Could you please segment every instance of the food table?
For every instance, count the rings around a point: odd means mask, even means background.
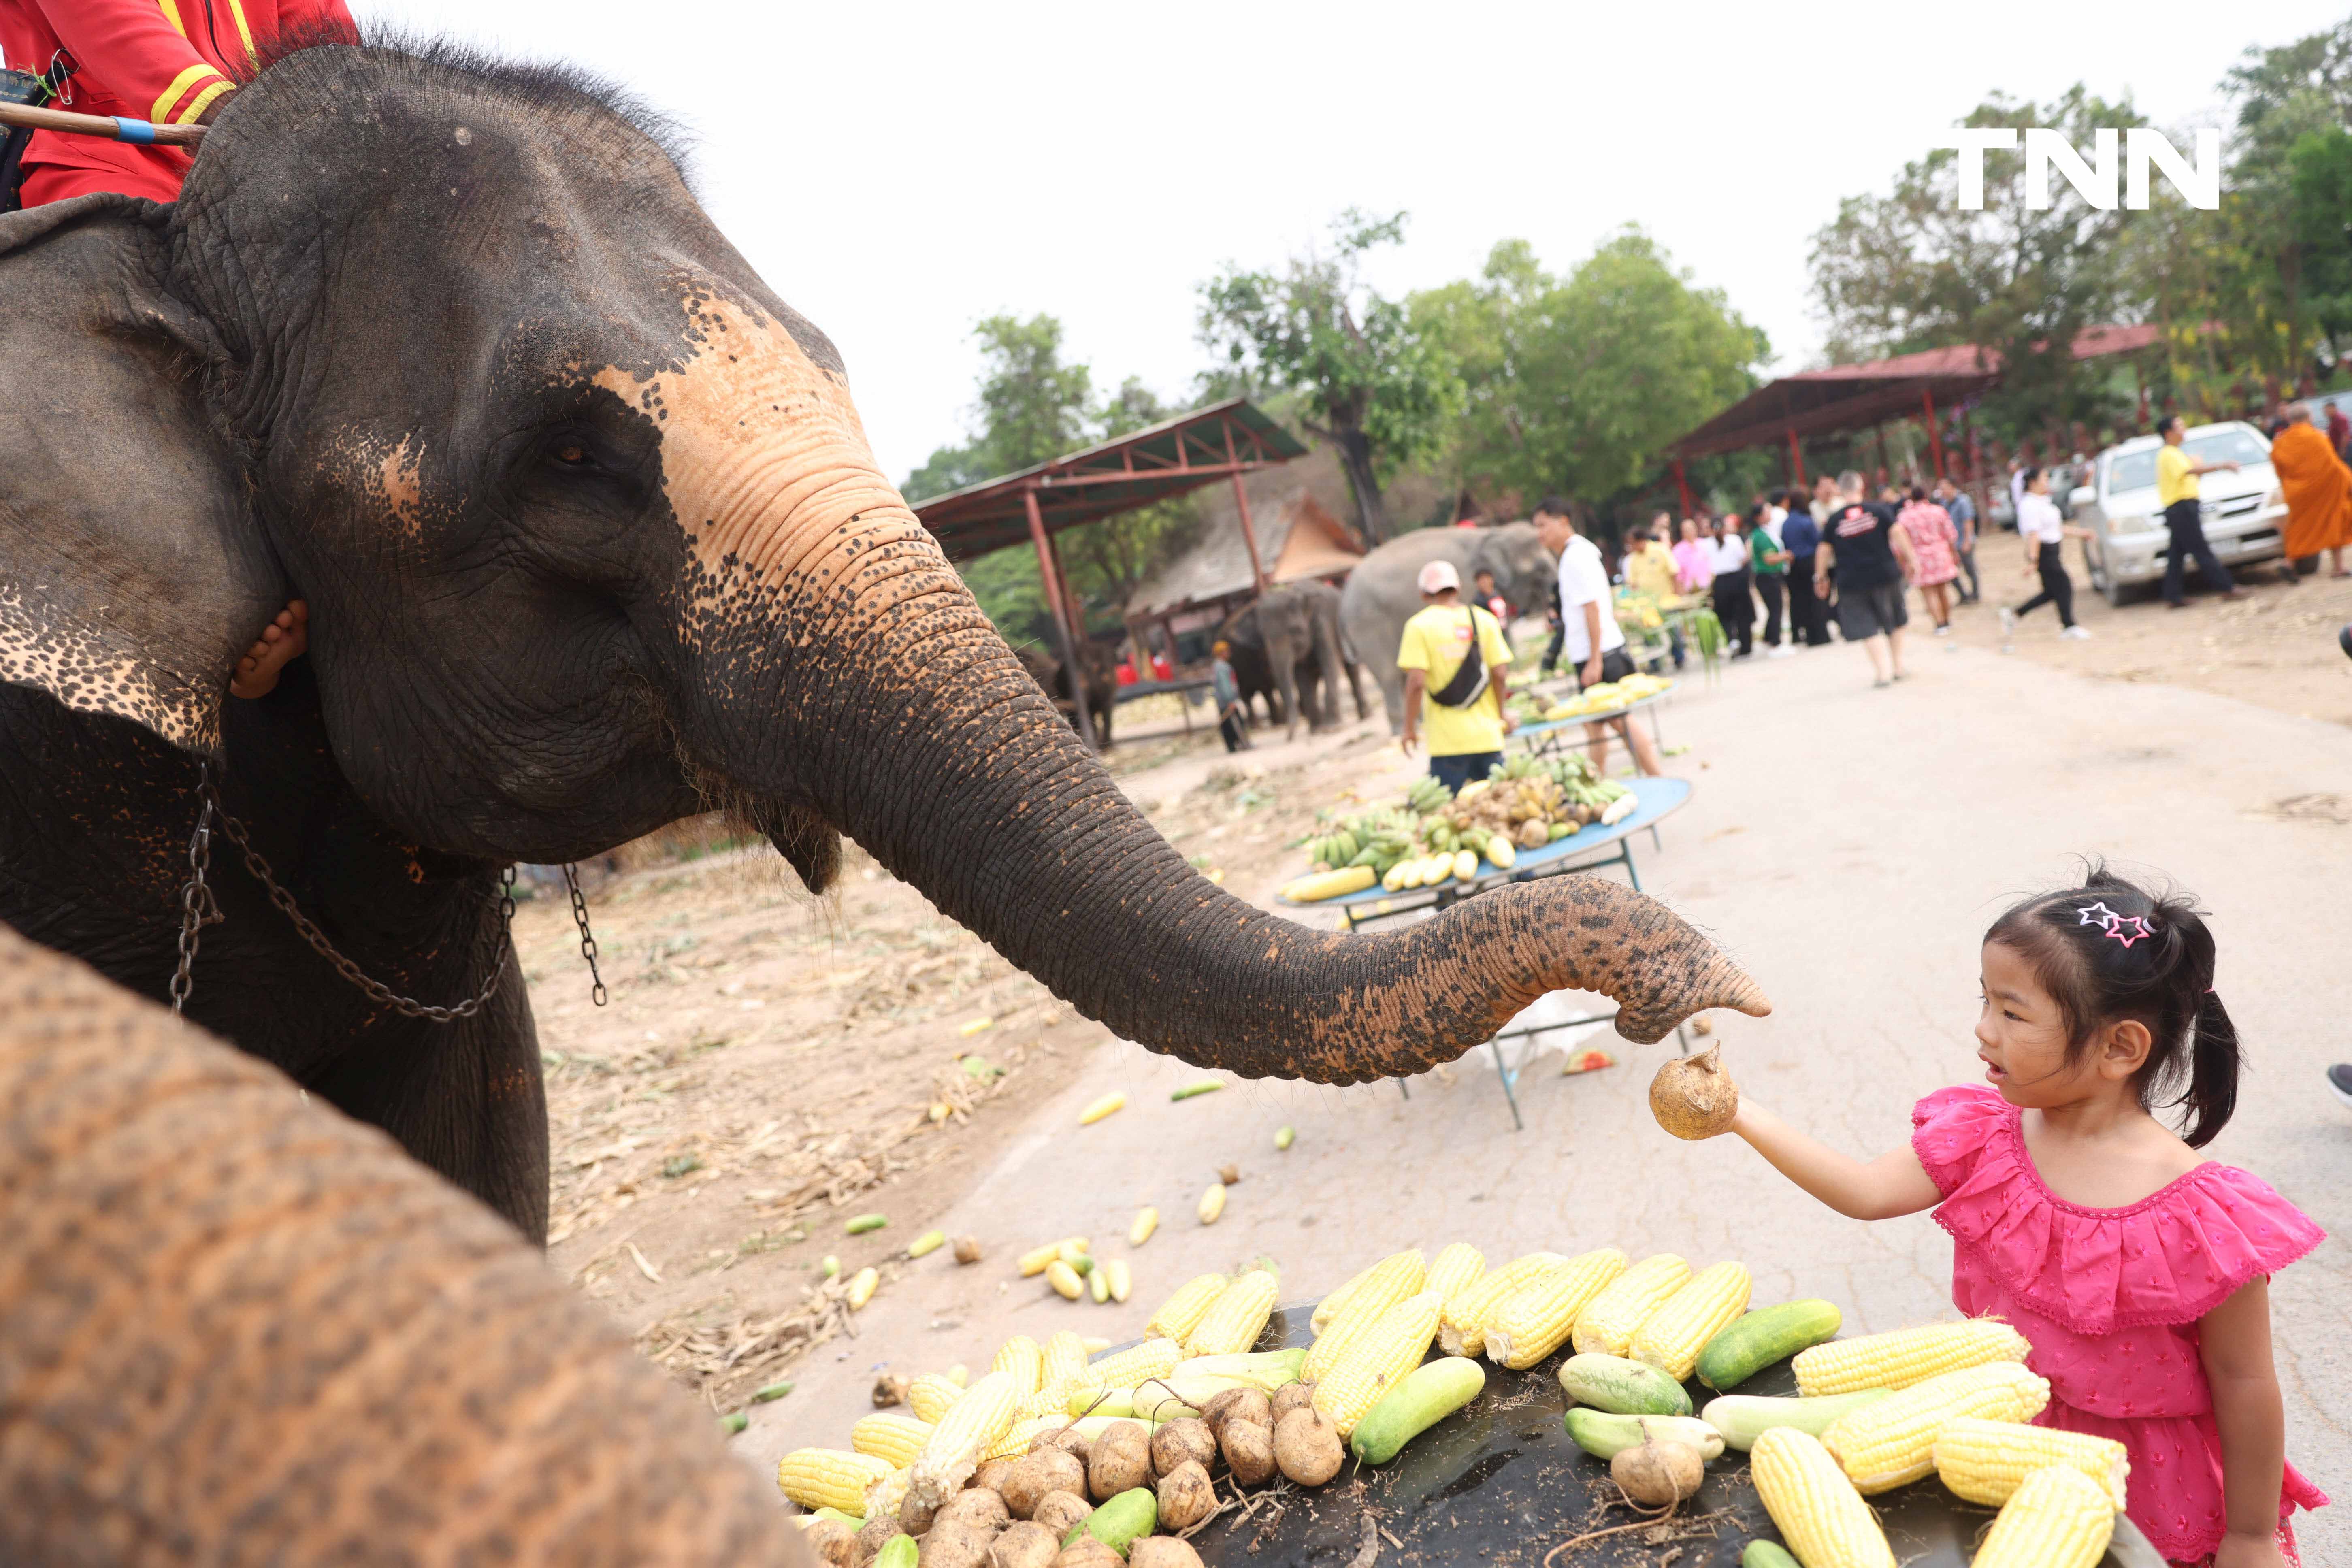
[[[1468,1405],[1415,1439],[1386,1468],[1348,1465],[1330,1484],[1311,1491],[1286,1486],[1261,1494],[1248,1513],[1228,1509],[1191,1539],[1208,1568],[1277,1568],[1298,1563],[1328,1568],[1436,1568],[1459,1563],[1538,1568],[1554,1549],[1580,1534],[1643,1522],[1621,1500],[1605,1464],[1584,1453],[1566,1436],[1562,1417],[1569,1402],[1555,1374],[1564,1351],[1522,1373],[1485,1363],[1486,1389]],[[1780,1540],[1748,1479],[1747,1455],[1728,1448],[1707,1466],[1705,1483],[1669,1523],[1603,1534],[1552,1556],[1549,1568],[1736,1568],[1748,1541]],[[1896,1560],[1906,1568],[1967,1568],[1972,1546],[1993,1511],[1962,1502],[1931,1478],[1873,1498]],[[1311,1303],[1277,1309],[1256,1344],[1260,1350],[1310,1344]],[[2163,1560],[2122,1517],[2101,1568],[2164,1568]],[[1740,1394],[1786,1395],[1796,1392],[1794,1374],[1785,1360],[1738,1386]],[[1696,1381],[1686,1385],[1697,1409],[1715,1393]]]
[[[1617,708],[1556,720],[1522,722],[1505,739],[1507,746],[1515,742],[1527,743],[1531,755],[1548,756],[1583,742],[1582,727],[1589,724],[1604,724],[1613,728],[1630,747],[1630,737],[1626,732],[1632,712],[1649,708],[1654,736],[1663,744],[1663,731],[1655,706],[1673,694],[1671,688]]]

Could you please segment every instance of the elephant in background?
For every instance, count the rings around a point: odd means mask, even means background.
[[[1561,878],[1500,889],[1391,934],[1314,931],[1244,902],[1187,865],[1056,712],[874,459],[835,345],[780,299],[709,220],[651,121],[591,78],[446,46],[318,45],[281,55],[264,38],[265,67],[226,100],[174,205],[95,195],[0,218],[0,921],[160,1001],[178,963],[192,837],[207,778],[258,859],[215,851],[188,1017],[399,1144],[539,1241],[547,1232],[549,1130],[531,1005],[501,925],[504,868],[583,860],[719,805],[753,820],[812,892],[836,880],[845,835],[1082,1014],[1149,1049],[1239,1075],[1353,1083],[1424,1071],[1475,1047],[1540,994],[1576,987],[1616,997],[1624,1037],[1654,1041],[1702,1008],[1769,1009],[1754,981],[1661,905],[1600,878]],[[309,605],[308,647],[265,696],[228,699],[229,672],[265,624],[295,598]],[[818,236],[811,243],[914,244],[912,237]],[[354,985],[310,933],[383,989]],[[459,1012],[447,1023],[396,1004],[401,996]]]
[[[0,1230],[10,1241],[0,1265],[0,1562],[134,1568],[167,1564],[508,1563],[798,1568],[812,1563],[766,1484],[726,1451],[709,1415],[640,1356],[607,1313],[569,1286],[500,1217],[413,1163],[391,1140],[296,1093],[296,1084],[61,956],[0,927]]]
[[[1091,639],[1081,640],[1077,657],[1085,676],[1085,695],[1096,733],[1097,750],[1106,752],[1112,747],[1112,719],[1118,693],[1117,652]],[[1048,647],[1027,642],[1015,650],[1022,665],[1032,679],[1064,710],[1075,730],[1076,712],[1062,661]]]
[[[1391,733],[1402,732],[1404,679],[1395,662],[1404,624],[1423,606],[1417,586],[1418,573],[1428,562],[1445,559],[1456,566],[1466,600],[1480,569],[1492,572],[1498,592],[1525,612],[1549,606],[1556,584],[1559,560],[1543,547],[1531,523],[1512,523],[1490,528],[1430,528],[1405,534],[1374,549],[1356,565],[1340,597],[1340,618],[1351,644],[1369,658],[1381,694]]]
[[[1339,677],[1343,668],[1360,720],[1370,716],[1358,658],[1339,623],[1340,593],[1328,584],[1313,581],[1274,587],[1226,620],[1215,635],[1232,644],[1234,669],[1244,703],[1263,693],[1270,718],[1286,722],[1286,741],[1295,736],[1298,716],[1305,711],[1313,731],[1328,731],[1339,724]]]

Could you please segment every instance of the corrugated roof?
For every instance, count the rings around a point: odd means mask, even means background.
[[[1246,543],[1235,511],[1226,510],[1206,519],[1200,540],[1132,594],[1124,612],[1129,618],[1145,619],[1250,592],[1255,586]],[[1253,522],[1270,583],[1301,581],[1349,570],[1364,552],[1349,530],[1303,488],[1272,507],[1253,510]]]

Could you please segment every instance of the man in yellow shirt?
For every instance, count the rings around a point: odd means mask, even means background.
[[[1659,511],[1647,532],[1632,532],[1627,537],[1621,572],[1624,584],[1634,591],[1662,601],[1675,596],[1675,564],[1670,549],[1663,541],[1670,521],[1669,514]]]
[[[2191,459],[2183,447],[2186,423],[2179,414],[2167,416],[2159,429],[2164,445],[2158,454],[2157,468],[2158,498],[2169,535],[2162,591],[2169,609],[2186,608],[2184,576],[2187,557],[2194,555],[2203,581],[2228,600],[2241,596],[2230,574],[2216,557],[2202,531],[2199,476],[2218,470],[2237,471],[2240,466],[2234,461],[2209,464]]]
[[[1515,727],[1504,710],[1511,650],[1492,614],[1461,601],[1458,571],[1442,559],[1423,565],[1417,584],[1425,606],[1405,624],[1396,664],[1406,675],[1402,746],[1410,756],[1424,721],[1432,774],[1454,792],[1474,779],[1483,779],[1502,758],[1503,736]]]

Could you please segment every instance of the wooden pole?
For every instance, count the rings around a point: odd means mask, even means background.
[[[201,142],[207,130],[201,124],[156,124],[146,121],[98,116],[0,102],[0,125],[112,140],[132,144],[158,144],[194,147]]]
[[[1090,752],[1094,747],[1091,721],[1087,704],[1084,673],[1078,663],[1067,607],[1065,604],[1057,564],[1043,519],[1035,486],[1024,487],[1023,493],[1030,534],[1037,557],[1062,665],[1069,683],[1077,734]]]
[[[1946,477],[1946,465],[1931,392],[1923,386],[1923,406],[1935,476],[1939,481]]]
[[[1687,483],[1684,461],[1678,458],[1674,460],[1672,467],[1680,502],[1682,516],[1688,517],[1694,510],[1693,499]]]
[[[1237,470],[1231,477],[1241,527],[1250,559],[1255,592],[1263,595],[1267,586],[1267,581],[1258,545],[1242,475]]]
[[[1801,454],[1801,444],[1791,427],[1788,432],[1788,443],[1794,478],[1792,486],[1801,492],[1809,488]]]

